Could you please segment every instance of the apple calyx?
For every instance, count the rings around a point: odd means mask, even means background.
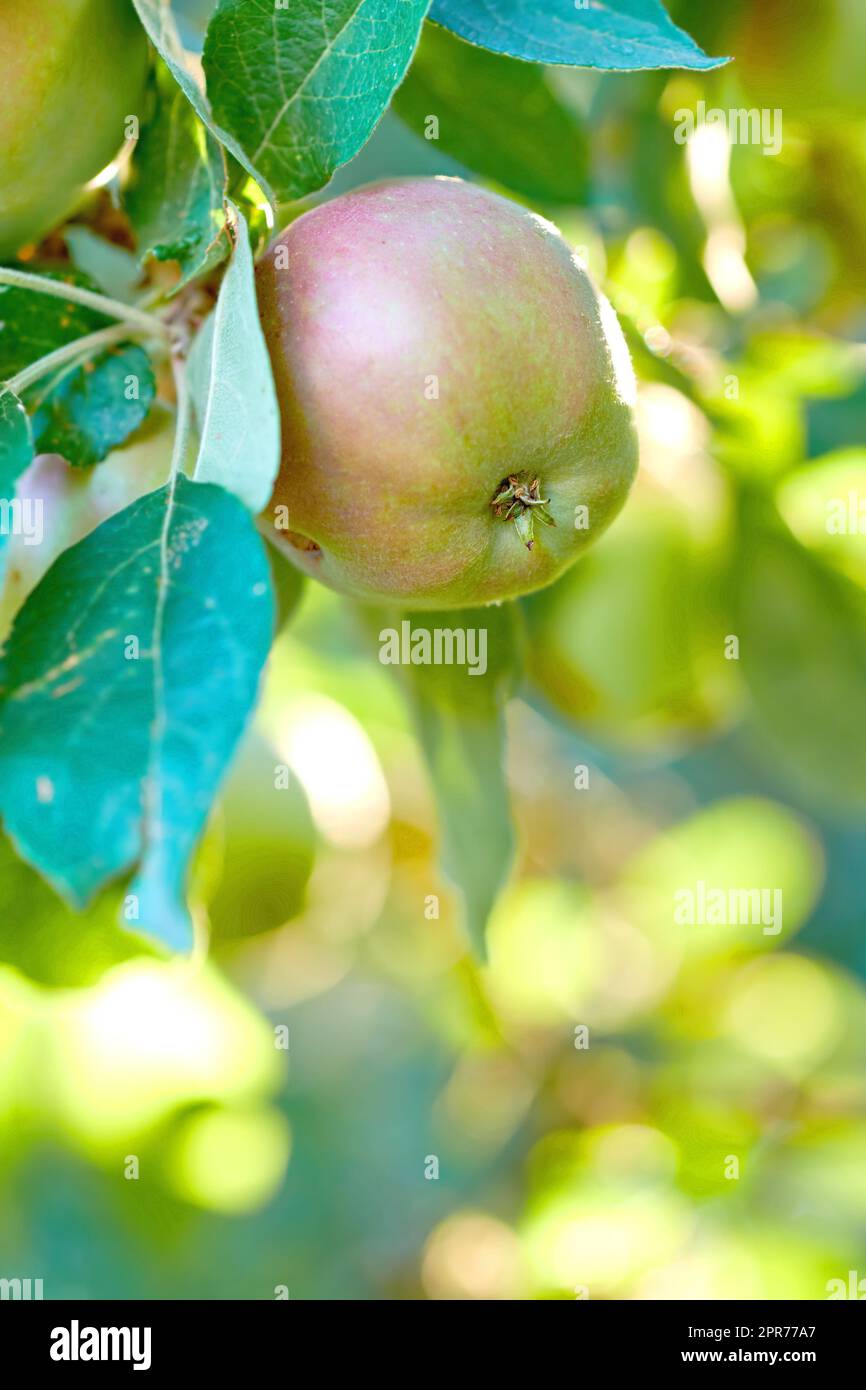
[[[556,526],[555,520],[547,508],[550,499],[540,497],[540,483],[537,477],[530,480],[528,474],[509,476],[501,482],[491,501],[494,515],[501,520],[513,520],[520,540],[530,551],[534,543],[534,524],[536,520],[548,526]]]

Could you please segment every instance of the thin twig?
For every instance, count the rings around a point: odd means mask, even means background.
[[[29,365],[7,382],[7,386],[18,396],[37,381],[56,369],[77,358],[84,358],[129,336],[129,326],[124,324],[114,324],[107,327],[63,345]]]
[[[169,479],[172,484],[181,470],[188,449],[191,421],[191,401],[183,362],[173,355],[172,367],[177,397],[176,425]]]
[[[0,267],[0,285],[4,284],[33,291],[80,304],[114,319],[124,321],[152,335],[168,336],[170,331],[167,325],[159,318],[134,307],[73,284],[7,267]]]

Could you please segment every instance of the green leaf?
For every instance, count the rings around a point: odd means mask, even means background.
[[[0,520],[0,580],[3,574],[6,543],[10,530],[11,505],[14,498],[16,481],[32,462],[34,452],[31,426],[22,402],[10,389],[0,384],[0,506],[4,507]]]
[[[298,199],[324,186],[337,168],[353,157],[364,145],[385,110],[412,57],[429,0],[333,0],[325,6],[318,0],[296,0],[288,7],[276,8],[272,0],[221,0],[208,28],[203,57],[208,92],[216,121],[233,135],[245,152],[247,164],[261,171],[261,180],[280,202]]]
[[[110,324],[112,320],[101,313],[72,301],[12,285],[0,285],[0,381],[10,379],[27,366],[67,343]],[[94,283],[76,271],[37,268],[35,273],[43,273],[45,278],[92,289]]]
[[[123,443],[145,420],[155,397],[155,379],[148,356],[140,346],[127,344],[102,353],[84,366],[69,372],[43,397],[33,414],[33,430],[37,452],[60,454],[75,467],[91,466],[103,460],[111,450]],[[40,397],[41,383],[34,388],[30,396]]]
[[[729,60],[709,57],[669,18],[660,0],[593,0],[587,5],[576,4],[574,0],[433,0],[430,18],[473,43],[513,57],[535,62],[615,70],[670,68],[714,69]]]
[[[84,225],[70,224],[64,230],[63,236],[75,267],[100,290],[111,298],[124,303],[133,303],[142,274],[134,256],[124,248],[104,239]]]
[[[71,910],[31,867],[18,858],[6,837],[0,835],[0,959],[30,979],[51,987],[78,988],[96,983],[106,970],[146,950],[145,943],[120,928],[122,892],[115,888],[100,896],[84,916]]]
[[[273,748],[252,730],[242,744],[222,792],[215,836],[221,841],[220,870],[207,897],[211,941],[233,940],[279,928],[301,910],[315,854],[316,835],[306,796],[298,779],[293,774],[286,785],[275,785]]]
[[[763,754],[768,755],[781,774],[790,774],[806,793],[823,796],[829,805],[866,806],[866,741],[863,736],[863,712],[866,707],[866,598],[856,585],[828,568],[794,540],[768,502],[749,496],[743,501],[738,545],[735,631],[740,638],[740,666],[754,701],[753,720]]]
[[[30,423],[22,402],[8,387],[0,384],[0,496],[6,500],[12,496],[17,479],[29,465],[33,457],[33,443]]]
[[[155,114],[143,130],[135,152],[131,183],[124,200],[138,238],[141,261],[150,255],[161,261],[178,260],[182,272],[174,293],[197,276],[213,268],[229,253],[230,245],[225,226],[226,161],[221,147],[196,116],[194,109],[164,66],[157,75],[157,105]]]
[[[272,195],[260,175],[247,159],[242,148],[229,132],[219,127],[215,121],[208,101],[194,74],[193,66],[183,46],[169,0],[133,0],[136,10],[149,38],[197,115],[211,133],[238,161],[245,170],[261,185],[273,202]]]
[[[276,627],[278,635],[293,622],[305,591],[307,579],[286,556],[284,551],[270,539],[274,532],[269,528],[265,538],[269,541],[267,549],[276,608]]]
[[[430,115],[437,118],[435,147],[456,158],[467,167],[530,198],[555,203],[581,202],[586,192],[587,142],[579,122],[558,102],[541,67],[497,55],[461,41],[438,26],[427,24],[409,74],[393,99],[394,110],[417,135],[426,137]]]
[[[467,932],[477,954],[484,960],[486,921],[511,868],[514,841],[504,769],[504,706],[515,684],[519,653],[518,610],[515,605],[440,613],[416,613],[395,622],[392,629],[409,648],[418,633],[448,633],[463,632],[476,634],[476,653],[486,649],[485,671],[479,661],[474,675],[467,664],[404,664],[400,667],[430,774],[440,815],[443,869],[462,894]],[[379,641],[385,643],[388,628],[383,628]]]
[[[220,289],[216,308],[196,342],[191,357],[191,380],[200,428],[200,444],[194,475],[197,481],[219,483],[237,495],[254,514],[260,512],[269,501],[280,462],[280,417],[269,357],[259,320],[252,259],[245,220],[234,209],[233,232],[235,243],[232,259]]]
[[[73,466],[89,466],[101,461],[111,449],[124,442],[144,421],[155,395],[155,382],[149,359],[142,347],[123,343],[79,364],[69,364],[53,376],[38,381],[24,395],[24,403],[33,417],[33,435],[36,452],[60,452]],[[10,377],[55,350],[112,323],[104,314],[74,302],[21,287],[0,285],[0,380]],[[76,271],[51,271],[45,277],[93,289],[92,279]]]
[[[223,773],[253,706],[273,627],[273,604],[264,545],[238,501],[218,487],[194,484],[179,474],[173,482],[133,503],[59,558],[19,612],[6,648],[0,694],[0,780],[5,826],[21,854],[72,902],[83,906],[108,880],[139,864],[128,902],[138,905],[138,914],[124,913],[127,924],[176,949],[191,945],[191,924],[182,900],[188,861]]]
[[[860,344],[832,338],[799,328],[781,330],[765,330],[754,334],[749,341],[746,362],[750,369],[763,377],[774,390],[798,396],[835,398],[846,396],[854,391],[866,376],[866,352]]]

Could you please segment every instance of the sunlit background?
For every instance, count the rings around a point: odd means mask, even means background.
[[[430,790],[407,708],[370,632],[341,599],[279,572],[284,618],[259,711],[201,849],[192,890],[202,945],[193,960],[165,963],[115,926],[120,888],[77,917],[0,842],[0,1023],[0,1277],[42,1278],[45,1298],[605,1299],[826,1298],[832,1281],[866,1276],[866,946],[862,930],[866,833],[866,525],[828,531],[828,502],[866,496],[866,202],[866,100],[861,72],[866,10],[858,0],[669,7],[710,53],[735,53],[738,62],[711,75],[553,73],[550,81],[592,129],[590,198],[584,207],[537,208],[556,220],[618,308],[640,378],[641,476],[622,518],[566,579],[523,605],[528,678],[509,708],[509,776],[520,840],[518,866],[491,922],[488,966],[470,958],[451,891],[437,870],[438,834]],[[134,443],[84,480],[44,463],[39,487],[75,497],[74,524],[85,530],[116,505],[124,477],[162,466],[171,433],[157,414]],[[700,881],[721,889],[780,889],[781,927],[676,924],[675,893]],[[390,116],[332,191],[388,174],[462,171]],[[774,156],[710,126],[677,143],[676,112],[706,106],[781,109],[785,138]],[[46,546],[11,565],[9,604],[51,558]]]

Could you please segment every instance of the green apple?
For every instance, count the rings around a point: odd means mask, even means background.
[[[24,245],[40,239],[74,209],[85,184],[109,163],[124,142],[126,117],[139,114],[149,62],[148,42],[130,0],[54,0],[41,4],[31,0],[0,0],[0,258],[9,259]]]
[[[416,608],[468,607],[504,599],[542,587],[561,575],[621,509],[635,472],[637,449],[632,413],[634,376],[616,316],[553,226],[517,204],[459,179],[410,178],[363,187],[319,206],[292,223],[273,244],[257,269],[259,307],[273,365],[283,427],[283,459],[269,514],[278,539],[301,569],[341,592]]]

